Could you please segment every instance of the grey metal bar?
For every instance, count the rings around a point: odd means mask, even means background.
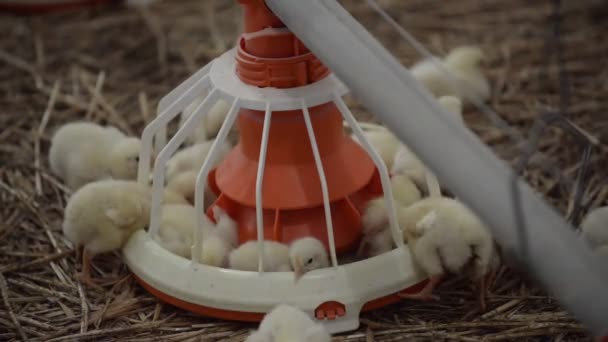
[[[365,106],[382,120],[391,131],[417,154],[457,196],[473,209],[488,225],[505,251],[520,258],[526,249],[531,259],[519,261],[568,309],[597,336],[608,335],[608,270],[576,235],[562,217],[535,194],[526,183],[519,181],[523,217],[527,224],[528,246],[519,246],[520,237],[516,228],[516,213],[511,188],[512,170],[472,133],[447,119],[441,108],[429,92],[420,86],[406,69],[374,38],[334,0],[265,0],[268,6],[303,42],[312,52],[342,80]]]

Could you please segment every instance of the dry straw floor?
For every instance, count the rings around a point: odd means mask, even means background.
[[[61,232],[62,211],[69,193],[49,171],[46,156],[52,129],[68,121],[86,118],[102,123],[110,123],[138,136],[153,114],[158,99],[197,69],[232,46],[239,30],[240,13],[234,0],[163,1],[144,11],[120,6],[76,12],[32,17],[0,16],[0,306],[0,340],[86,340],[241,341],[252,325],[225,322],[196,316],[161,303],[138,287],[116,254],[97,259],[95,275],[106,279],[103,292],[81,287],[73,277],[80,265]],[[608,48],[604,38],[608,28],[608,3],[601,1],[562,1],[557,18],[553,1],[462,0],[447,2],[436,0],[383,0],[382,5],[435,53],[443,53],[460,44],[480,44],[489,56],[487,68],[495,90],[491,105],[507,122],[525,133],[542,112],[560,112],[598,139],[587,163],[581,163],[583,145],[564,129],[548,128],[542,136],[525,174],[530,183],[575,224],[580,220],[577,210],[605,204],[608,190],[605,180],[607,126]],[[443,300],[435,303],[404,302],[363,315],[361,329],[335,337],[335,341],[477,340],[588,340],[585,330],[549,296],[521,273],[503,270],[489,297],[489,312],[478,313],[475,291],[466,281],[456,279],[444,283],[438,292]],[[360,0],[342,2],[408,66],[419,56]],[[510,163],[517,159],[516,145],[503,131],[492,126],[480,111],[466,111],[467,124]],[[576,197],[577,173],[587,164],[589,171],[583,186]],[[560,168],[564,176],[559,179],[545,170],[549,164]],[[361,108],[353,104],[359,118],[370,118]]]

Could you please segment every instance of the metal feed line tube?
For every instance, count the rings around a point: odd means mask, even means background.
[[[357,98],[380,119],[398,138],[409,146],[454,193],[475,211],[488,225],[505,251],[521,258],[527,248],[530,260],[520,260],[539,281],[570,311],[597,336],[608,335],[608,270],[572,230],[562,217],[537,196],[527,184],[519,180],[522,212],[527,228],[529,246],[519,246],[520,237],[516,225],[516,211],[511,189],[512,170],[473,134],[448,118],[431,94],[420,86],[406,69],[334,0],[266,0],[267,5],[308,48],[346,84]]]

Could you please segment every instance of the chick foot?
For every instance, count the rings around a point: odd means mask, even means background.
[[[82,284],[83,284],[89,287],[99,290],[103,290],[103,287],[96,283],[94,279],[89,275],[91,274],[87,274],[84,272],[78,272],[76,275],[77,280]]]
[[[82,268],[81,272],[78,272],[76,276],[79,282],[88,286],[100,290],[104,289],[94,281],[90,274],[90,268],[92,256],[84,247],[81,252],[82,262]]]
[[[489,287],[493,285],[497,274],[495,271],[493,271],[481,277],[479,284],[479,304],[481,312],[486,312],[487,308],[486,299]]]
[[[405,299],[424,300],[422,301],[440,300],[439,296],[432,293],[437,284],[443,279],[443,275],[437,275],[430,278],[428,282],[420,292],[416,293],[399,293],[398,296]]]
[[[424,301],[439,301],[440,297],[437,295],[431,294],[433,293],[429,290],[424,290],[424,289],[417,293],[402,293],[396,294],[400,297],[404,299],[410,299]]]

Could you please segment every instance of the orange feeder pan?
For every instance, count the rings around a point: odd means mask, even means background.
[[[262,192],[263,196],[264,238],[289,243],[296,239],[309,236],[319,239],[329,248],[321,186],[302,110],[273,111],[269,133]],[[361,234],[360,209],[367,200],[382,193],[378,180],[372,185],[375,168],[372,161],[364,150],[344,133],[341,114],[332,102],[308,108],[327,182],[336,250],[338,254],[356,247]],[[238,45],[236,73],[243,83],[260,87],[290,88],[306,85],[320,80],[329,75],[329,71],[266,7],[263,1],[253,0],[241,0],[245,11],[245,31]],[[243,109],[239,113],[238,124],[241,141],[209,177],[210,188],[218,194],[218,200],[212,205],[220,205],[239,223],[239,243],[257,239],[256,208],[256,194],[255,189],[265,112]],[[264,29],[268,30],[265,35],[258,32]],[[211,216],[211,207],[207,212]]]

